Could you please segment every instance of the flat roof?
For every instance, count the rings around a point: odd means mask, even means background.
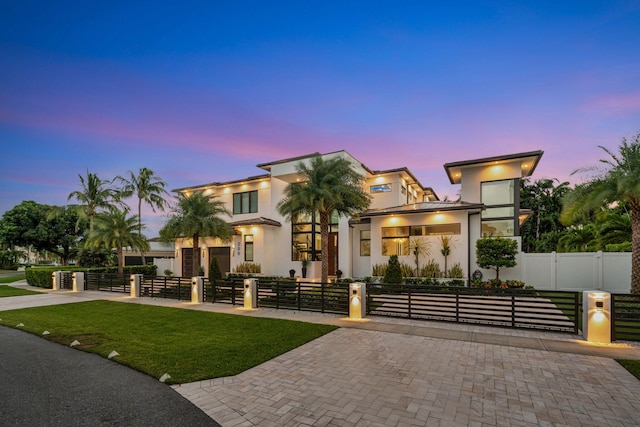
[[[451,183],[452,184],[457,184],[461,182],[461,172],[464,168],[479,166],[484,164],[519,161],[522,161],[522,177],[530,176],[533,173],[539,162],[544,152],[540,150],[536,151],[533,151],[482,158],[448,163],[444,164],[444,168]]]
[[[465,210],[480,211],[486,206],[482,203],[452,202],[438,201],[436,202],[423,202],[414,204],[391,207],[387,208],[371,209],[359,214],[359,218],[364,218],[394,214],[405,214],[428,213],[442,211],[450,211]]]

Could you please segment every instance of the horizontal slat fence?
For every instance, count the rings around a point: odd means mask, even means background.
[[[611,300],[612,322],[612,340],[627,340],[640,341],[640,294],[611,294]]]
[[[489,289],[454,287],[441,287],[414,285],[369,284],[367,288],[367,308],[368,314],[416,319],[474,323],[517,328],[529,328],[578,333],[579,294],[574,292],[545,291],[543,294],[532,290],[506,289]]]
[[[88,290],[104,291],[115,292],[130,293],[130,276],[126,275],[119,275],[116,273],[107,273],[85,272],[85,289]]]

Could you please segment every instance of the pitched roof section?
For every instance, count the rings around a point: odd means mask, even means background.
[[[429,187],[424,187],[420,182],[407,167],[402,167],[398,168],[386,170],[370,171],[374,175],[380,175],[392,173],[405,173],[419,186],[421,190],[431,195],[437,202],[439,199],[433,188]]]
[[[270,219],[262,217],[257,218],[249,219],[232,222],[229,224],[234,227],[251,226],[268,226],[281,227],[282,225],[281,223],[275,220]]]
[[[258,175],[236,180],[221,182],[214,182],[195,186],[180,188],[171,191],[176,192],[195,191],[204,190],[211,187],[217,187],[235,184],[251,181],[262,180],[267,179],[271,176],[268,174],[261,174],[263,175]]]
[[[406,214],[427,213],[443,211],[452,211],[463,210],[478,211],[484,209],[484,204],[478,203],[456,202],[450,202],[438,201],[436,202],[425,202],[408,205],[404,205],[393,207],[367,210],[359,215],[359,217],[364,218],[394,214]]]
[[[461,171],[466,168],[484,165],[506,163],[517,161],[521,161],[522,175],[524,177],[530,176],[534,171],[538,163],[544,152],[539,150],[534,151],[483,158],[449,163],[444,164],[444,168],[452,184],[459,184],[461,181]]]

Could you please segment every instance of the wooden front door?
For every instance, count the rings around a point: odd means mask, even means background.
[[[182,248],[182,277],[193,277],[193,262],[194,264],[193,248]],[[197,251],[197,257],[200,257],[200,250],[198,247]]]

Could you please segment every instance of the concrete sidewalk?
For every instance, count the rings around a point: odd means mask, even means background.
[[[247,425],[596,425],[640,425],[640,382],[612,359],[640,359],[640,346],[633,343],[598,345],[585,343],[580,337],[569,334],[388,318],[378,318],[355,322],[337,316],[292,311],[264,309],[248,311],[221,304],[196,304],[149,298],[134,299],[126,295],[101,292],[83,292],[55,291],[38,295],[0,299],[0,311],[15,308],[103,299],[254,316],[280,318],[341,326],[338,330],[232,378],[221,378],[173,387],[224,426]]]

